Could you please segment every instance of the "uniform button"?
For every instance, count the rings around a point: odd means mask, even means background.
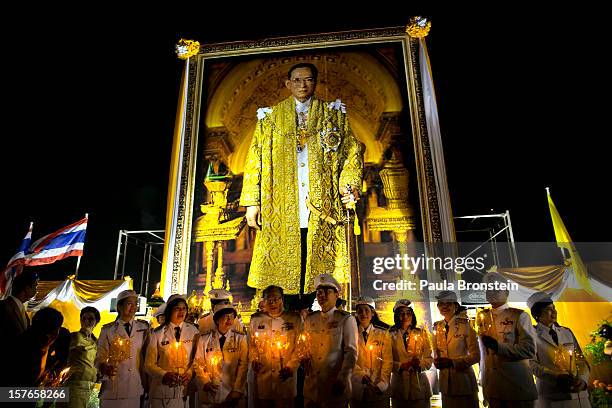
[[[128,371],[132,371],[132,368],[129,368]]]
[[[300,167],[304,167],[305,165],[305,163],[300,163]]]

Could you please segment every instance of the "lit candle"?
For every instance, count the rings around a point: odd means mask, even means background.
[[[371,343],[368,348],[369,348],[370,367],[370,375],[373,376],[374,367],[373,366],[373,349],[374,347]]]

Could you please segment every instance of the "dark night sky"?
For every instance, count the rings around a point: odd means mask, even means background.
[[[398,7],[384,11],[359,10],[353,18],[333,12],[299,20],[297,11],[285,21],[263,16],[254,20],[255,10],[237,18],[226,13],[195,13],[199,23],[184,22],[177,16],[154,20],[142,15],[104,14],[99,22],[76,19],[47,19],[41,23],[24,20],[19,31],[3,32],[2,41],[5,58],[2,121],[4,125],[1,165],[3,201],[1,221],[0,262],[6,262],[13,255],[31,220],[35,220],[34,239],[79,219],[86,211],[91,215],[80,277],[112,279],[118,229],[163,229],[171,143],[182,63],[174,54],[174,45],[181,36],[209,43],[315,32],[403,25],[409,17],[420,12],[432,18],[433,26],[428,42],[437,93],[454,215],[467,215],[510,210],[517,241],[549,241],[554,239],[544,189],[548,185],[574,241],[610,241],[611,222],[608,214],[609,154],[603,142],[610,132],[601,130],[603,107],[593,98],[601,86],[605,67],[599,45],[590,41],[605,38],[597,15],[588,14],[588,24],[573,15],[528,15],[522,12],[491,14],[484,18],[471,18],[469,14],[438,14]],[[50,270],[48,277],[58,279],[74,270],[74,260],[65,260]]]

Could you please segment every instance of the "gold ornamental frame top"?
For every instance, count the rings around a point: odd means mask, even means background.
[[[164,260],[161,285],[163,294],[176,293],[186,293],[194,216],[194,207],[200,204],[193,201],[196,187],[196,172],[199,167],[198,144],[201,132],[200,128],[205,110],[202,102],[203,86],[208,64],[229,57],[258,56],[272,56],[278,53],[306,51],[378,44],[400,45],[402,52],[409,112],[413,140],[422,234],[423,240],[429,243],[454,241],[452,220],[452,213],[441,211],[440,200],[450,203],[445,175],[435,175],[436,157],[440,157],[442,152],[435,152],[428,136],[425,114],[419,62],[419,43],[430,29],[427,24],[425,32],[421,31],[420,38],[410,36],[406,26],[283,37],[249,41],[209,44],[181,43],[183,54],[190,44],[193,52],[185,58],[185,71],[183,81],[181,117],[175,135],[173,166],[169,188],[169,203]],[[195,54],[195,44],[200,47]],[[439,189],[441,179],[444,187]]]

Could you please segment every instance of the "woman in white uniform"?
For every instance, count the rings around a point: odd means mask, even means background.
[[[187,387],[193,375],[193,365],[199,334],[198,326],[184,321],[188,310],[186,299],[181,295],[172,295],[168,300],[164,314],[164,324],[155,329],[152,334],[148,346],[145,361],[145,369],[151,380],[149,395],[151,408],[183,408],[188,406]]]
[[[544,292],[537,292],[528,299],[527,303],[531,310],[532,317],[537,321],[536,330],[536,358],[531,361],[531,366],[536,377],[536,385],[538,392],[538,399],[534,405],[538,408],[590,408],[587,387],[589,375],[589,367],[583,356],[579,345],[572,331],[568,328],[558,325],[555,306],[550,296]]]
[[[428,378],[424,371],[431,369],[433,359],[431,353],[431,349],[427,335],[424,331],[416,327],[417,321],[409,300],[403,299],[396,302],[393,308],[395,325],[390,329],[393,358],[393,367],[391,381],[392,408],[402,407],[419,408],[429,408],[432,391]]]
[[[432,342],[435,357],[434,364],[439,370],[440,389],[442,396],[442,407],[447,408],[479,408],[477,381],[472,366],[480,361],[480,350],[476,334],[469,322],[465,309],[460,308],[456,293],[449,291],[442,291],[436,296],[437,306],[444,319],[434,323]]]

